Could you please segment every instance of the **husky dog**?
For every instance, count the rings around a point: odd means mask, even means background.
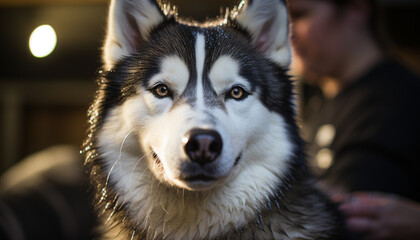
[[[99,88],[96,99],[89,111],[90,129],[84,147],[87,166],[96,189],[97,207],[103,215],[106,228],[121,227],[120,238],[129,239],[338,239],[340,218],[333,204],[315,188],[313,180],[306,168],[302,142],[295,121],[292,84],[286,73],[291,57],[288,35],[288,17],[286,3],[280,0],[254,0],[240,3],[223,18],[205,23],[186,22],[178,18],[172,7],[152,0],[112,0],[110,7],[108,30],[103,51],[104,71],[100,71]]]

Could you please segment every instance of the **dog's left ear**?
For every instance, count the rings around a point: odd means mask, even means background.
[[[279,65],[285,67],[289,66],[291,58],[291,53],[289,41],[289,36],[288,13],[285,0],[248,0],[246,4],[240,11],[235,19],[239,25],[249,32],[252,36],[253,42],[257,49]]]

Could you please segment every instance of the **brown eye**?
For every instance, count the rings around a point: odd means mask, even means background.
[[[230,91],[230,97],[237,100],[241,100],[245,98],[247,96],[247,92],[241,87],[235,86],[237,87],[233,87]]]
[[[154,87],[152,91],[155,95],[156,96],[161,98],[170,96],[170,92],[169,87],[163,84],[160,84],[155,87]]]
[[[238,87],[233,87],[235,88],[232,88],[231,92],[231,96],[236,99],[239,99],[243,97],[244,93],[243,89],[242,89]]]

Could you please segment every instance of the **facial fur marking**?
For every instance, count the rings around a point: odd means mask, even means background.
[[[168,56],[163,59],[160,64],[160,73],[156,75],[150,80],[149,84],[151,88],[156,86],[162,83],[167,84],[169,88],[177,93],[182,93],[185,89],[187,85],[190,75],[188,67],[184,60],[179,57],[175,55],[171,55],[173,56]]]
[[[225,90],[229,90],[235,85],[244,86],[245,90],[251,91],[253,90],[250,85],[248,81],[240,75],[240,69],[238,61],[231,57],[227,55],[222,55],[215,61],[209,72],[209,78],[213,86],[215,91],[220,93]]]
[[[199,33],[198,32],[196,39],[195,53],[196,57],[197,77],[197,85],[196,89],[197,95],[196,103],[198,108],[200,109],[204,109],[204,98],[203,77],[203,72],[205,60],[205,39],[203,35]]]

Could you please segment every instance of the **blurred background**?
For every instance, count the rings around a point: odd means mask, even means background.
[[[28,155],[51,146],[61,144],[70,144],[79,148],[83,140],[86,127],[86,114],[89,103],[92,101],[96,87],[95,77],[101,66],[100,60],[102,40],[104,38],[108,0],[0,0],[0,174]],[[416,72],[420,74],[420,0],[380,0],[381,15],[379,21],[386,35],[390,52],[404,62]],[[203,16],[216,17],[224,7],[232,7],[236,1],[232,0],[211,0],[206,1],[184,0],[175,0],[170,2],[179,6],[180,17],[187,16],[199,20],[204,20]],[[41,41],[35,41],[38,33]],[[50,25],[36,30],[41,25]],[[47,48],[44,53],[41,47]],[[32,32],[31,46],[29,44]],[[47,50],[53,50],[48,54]]]

